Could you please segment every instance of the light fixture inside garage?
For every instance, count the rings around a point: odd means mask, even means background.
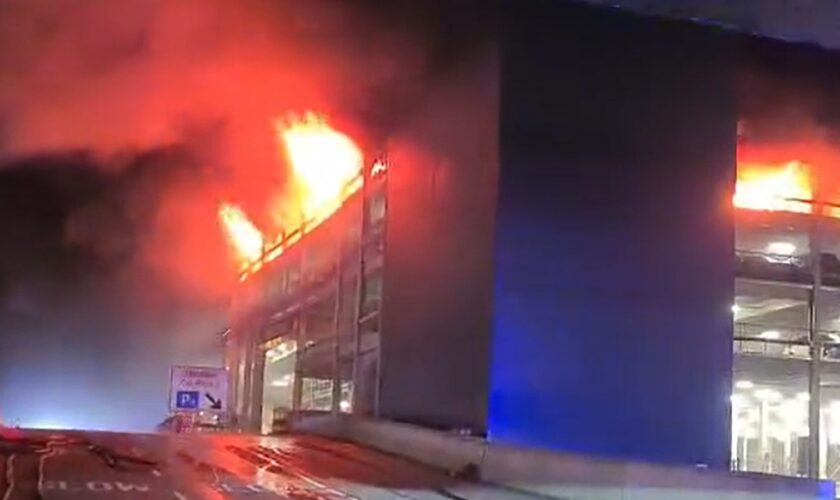
[[[749,390],[754,388],[754,385],[752,381],[746,380],[740,380],[735,382],[735,388],[741,390]]]
[[[765,340],[779,340],[781,337],[781,333],[777,330],[765,330],[758,336],[761,338]]]
[[[766,248],[766,253],[779,256],[791,256],[796,254],[797,250],[796,245],[790,242],[782,241],[776,241],[768,244]]]

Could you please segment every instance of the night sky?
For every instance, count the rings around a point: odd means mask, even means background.
[[[592,4],[608,6],[617,6],[642,12],[684,18],[691,18],[727,26],[743,31],[792,41],[807,42],[833,48],[840,48],[840,34],[837,29],[837,24],[840,20],[840,3],[820,0],[612,0],[584,0]]]

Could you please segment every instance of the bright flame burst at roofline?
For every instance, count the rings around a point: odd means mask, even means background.
[[[296,227],[290,232],[288,224],[283,224],[285,230],[271,244],[267,244],[266,238],[240,207],[226,202],[219,204],[218,216],[227,238],[241,265],[243,279],[250,273],[258,270],[264,262],[271,262],[300,239],[304,233],[310,231],[332,215],[348,198],[363,186],[363,155],[353,140],[343,133],[332,128],[323,116],[310,112],[301,118],[290,120],[278,120],[276,127],[277,138],[292,170],[289,194],[294,198],[300,216]],[[810,165],[795,160],[779,164],[765,164],[738,161],[737,180],[733,203],[735,207],[752,210],[812,213],[814,192]],[[383,174],[388,166],[380,160],[372,164],[370,175],[375,178]],[[827,211],[828,215],[840,217],[840,210],[834,208]]]
[[[770,165],[742,162],[738,162],[736,190],[733,200],[735,207],[756,210],[796,212],[794,213],[811,213],[813,192],[809,166],[799,161],[792,161],[779,165]]]
[[[292,169],[292,187],[296,192],[297,204],[304,221],[321,221],[335,211],[349,194],[357,189],[352,184],[362,171],[363,159],[360,149],[348,136],[331,128],[324,118],[310,112],[301,119],[287,123],[277,123],[276,130]]]
[[[779,164],[765,164],[739,161],[737,167],[737,180],[733,203],[736,208],[763,211],[775,211],[808,214],[814,213],[818,210],[825,216],[840,218],[840,207],[830,199],[822,201],[822,208],[815,200],[815,180],[812,166],[802,161],[794,160]]]
[[[276,130],[281,154],[285,156],[291,168],[291,179],[284,193],[284,200],[293,200],[295,214],[292,221],[280,221],[283,230],[271,245],[267,245],[266,238],[238,206],[225,202],[219,206],[219,219],[227,238],[241,265],[243,279],[250,273],[258,270],[263,264],[280,256],[289,247],[298,241],[304,233],[310,231],[332,215],[350,196],[361,188],[363,183],[363,156],[360,149],[353,140],[343,133],[332,128],[323,116],[308,112],[298,119],[278,120]],[[382,174],[387,167],[383,162],[378,161],[373,164],[371,175],[375,177]]]

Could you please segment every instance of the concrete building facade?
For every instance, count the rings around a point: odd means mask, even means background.
[[[833,187],[802,199],[776,192],[778,206],[732,205],[756,161],[770,172],[796,162],[812,165],[813,180],[834,168],[830,155],[802,156],[802,125],[780,127],[797,110],[815,119],[826,151],[832,151],[835,54],[821,49],[770,41],[690,22],[651,18],[569,2],[538,1],[498,3],[493,33],[465,58],[446,68],[446,84],[432,88],[423,106],[385,147],[386,155],[367,158],[363,189],[324,223],[288,240],[282,255],[243,282],[232,311],[228,355],[240,425],[270,433],[276,416],[297,411],[345,412],[448,429],[466,428],[500,442],[624,459],[835,478],[840,454],[835,448],[834,360],[840,335],[834,332],[840,301],[835,289],[837,222]]]

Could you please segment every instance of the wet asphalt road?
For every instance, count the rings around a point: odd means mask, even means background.
[[[64,500],[129,499],[273,499],[282,498],[311,500],[324,499],[477,499],[522,498],[511,492],[455,479],[444,473],[356,445],[310,436],[267,437],[213,434],[133,434],[30,431],[0,438],[0,500],[48,499]]]

